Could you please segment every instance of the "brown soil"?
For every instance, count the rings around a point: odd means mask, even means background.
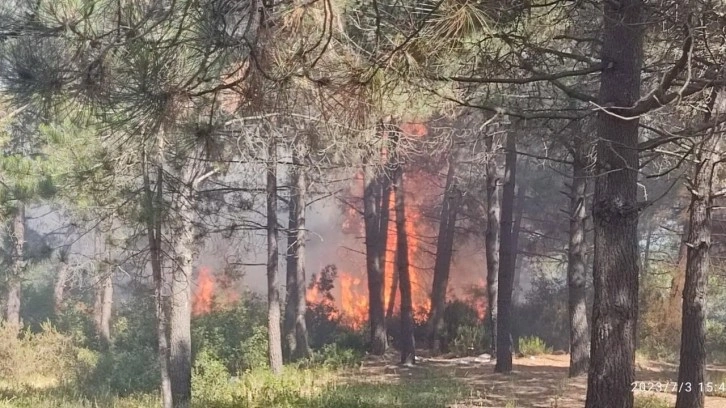
[[[487,407],[505,407],[509,404],[515,407],[552,408],[583,408],[585,401],[587,380],[585,376],[573,379],[567,379],[569,355],[544,355],[535,357],[514,359],[514,371],[508,375],[493,373],[494,362],[474,362],[470,359],[425,359],[414,368],[402,368],[391,365],[397,356],[380,359],[368,359],[360,369],[366,378],[379,378],[384,377],[391,381],[415,380],[417,376],[431,378],[432,375],[455,379],[470,390],[469,396],[450,408]],[[675,381],[677,366],[670,364],[638,361],[636,377],[645,389],[657,387],[658,381],[662,384]],[[676,394],[670,390],[658,391],[636,391],[636,395],[654,394],[675,404]],[[706,408],[726,408],[726,398],[714,396],[706,396]],[[709,371],[726,373],[726,367],[709,367]],[[715,378],[725,378],[723,374]]]

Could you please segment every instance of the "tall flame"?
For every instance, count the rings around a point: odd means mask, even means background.
[[[214,278],[209,268],[201,266],[197,280],[197,288],[194,294],[192,308],[193,315],[200,315],[210,313],[212,310],[212,303],[215,283]]]

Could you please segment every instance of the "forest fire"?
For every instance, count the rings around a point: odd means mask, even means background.
[[[195,316],[206,314],[212,312],[212,305],[215,283],[211,270],[207,267],[200,267],[199,274],[197,280],[197,288],[194,294],[192,306],[192,314]]]
[[[420,321],[427,319],[430,308],[430,278],[420,266],[426,263],[430,251],[425,250],[421,237],[434,235],[427,224],[422,222],[421,205],[430,198],[428,194],[437,194],[431,187],[431,182],[423,172],[405,173],[406,197],[405,208],[406,216],[405,227],[408,238],[408,254],[414,315],[415,320]],[[357,329],[361,328],[368,318],[369,303],[366,267],[353,268],[343,264],[339,271],[336,297],[343,323],[352,328]],[[389,202],[389,219],[387,233],[384,275],[384,308],[398,314],[400,307],[400,296],[398,292],[398,275],[396,269],[396,249],[397,245],[396,222],[393,193]],[[343,229],[346,233],[357,236],[364,236],[364,226],[358,211],[351,207],[344,214]],[[427,132],[426,125],[409,123],[401,126],[401,130],[408,135],[416,137],[424,136]],[[365,182],[361,171],[354,179],[352,191],[362,191]],[[306,295],[308,302],[320,302],[321,294],[312,286]]]

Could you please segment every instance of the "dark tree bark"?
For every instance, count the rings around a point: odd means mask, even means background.
[[[691,198],[689,209],[689,230],[687,240],[687,254],[685,282],[683,292],[681,342],[678,384],[691,384],[680,389],[677,395],[676,408],[703,408],[705,401],[705,384],[706,354],[705,340],[706,328],[706,290],[710,267],[710,251],[712,232],[712,211],[714,196],[712,185],[716,165],[721,159],[721,131],[715,129],[702,140],[696,155],[696,164],[690,184]],[[710,106],[712,110],[718,92],[712,92]],[[707,123],[710,119],[710,111],[705,118]]]
[[[512,303],[518,298],[516,298],[519,276],[519,259],[518,255],[519,251],[519,240],[526,198],[526,188],[520,186],[517,190],[517,194],[515,200],[515,208],[514,221],[512,227],[512,253],[514,258],[511,266],[513,278],[512,279]],[[512,340],[512,347],[515,352],[519,352],[519,331],[511,330],[510,336]]]
[[[570,208],[569,212],[570,222],[569,234],[567,278],[568,282],[568,305],[570,336],[570,354],[569,377],[575,377],[587,373],[589,362],[589,343],[586,301],[586,268],[585,263],[586,249],[586,224],[587,160],[580,141],[576,135],[573,159],[573,174],[570,189]]]
[[[303,152],[296,150],[293,155],[293,165],[290,171],[290,197],[288,235],[287,272],[286,286],[287,290],[287,295],[285,313],[285,335],[287,346],[291,359],[295,360],[309,357],[311,353],[308,341],[307,325],[305,320],[306,306],[306,284],[305,251],[306,236],[305,225],[305,214],[307,195],[307,182]]]
[[[515,243],[514,247],[516,253],[518,254],[519,248],[519,238],[524,212],[526,197],[525,195],[526,189],[519,188],[515,202],[516,207],[515,211],[513,227]],[[519,267],[519,257],[515,261],[514,269],[513,298],[515,302],[519,301],[522,294],[521,291],[521,271]],[[519,343],[515,337],[514,342],[515,349]]]
[[[268,153],[266,197],[267,205],[267,243],[268,249],[267,269],[268,303],[268,347],[270,366],[273,373],[280,374],[283,367],[281,333],[281,310],[279,288],[278,263],[279,251],[278,247],[277,192],[277,146],[272,137],[269,142]]]
[[[194,240],[195,229],[194,225],[195,217],[195,210],[193,205],[194,195],[194,187],[191,174],[183,174],[182,179],[187,183],[179,187],[180,193],[176,199],[176,215],[180,221],[178,230],[175,235],[175,253],[176,257],[172,270],[172,280],[170,336],[170,363],[169,367],[172,389],[174,408],[188,408],[191,403],[191,288],[193,268]]]
[[[112,267],[108,264],[104,263],[101,270],[101,274],[96,291],[96,300],[94,308],[94,320],[97,333],[103,347],[108,347],[111,343],[110,323],[112,311],[113,299],[113,290]]]
[[[161,380],[162,408],[173,408],[171,381],[169,373],[169,350],[167,332],[169,326],[168,321],[168,308],[164,293],[165,280],[163,270],[163,263],[161,243],[162,222],[161,207],[163,203],[162,195],[163,191],[162,185],[163,181],[163,167],[160,162],[156,171],[155,187],[156,191],[152,189],[149,163],[146,151],[144,151],[142,157],[143,176],[146,213],[145,222],[147,230],[147,237],[149,242],[150,260],[154,285],[154,293],[156,308],[157,349]]]
[[[506,142],[506,153],[504,182],[502,194],[502,200],[500,228],[500,259],[498,279],[498,298],[497,307],[498,311],[497,324],[497,356],[495,368],[495,372],[504,373],[511,372],[513,347],[511,333],[511,311],[514,276],[514,269],[516,262],[516,251],[517,241],[513,227],[514,222],[513,215],[515,197],[517,156],[516,147],[516,133],[510,130],[507,135]]]
[[[444,313],[446,306],[446,295],[450,271],[450,267],[453,255],[453,247],[455,235],[455,226],[460,199],[455,177],[456,169],[456,162],[453,150],[451,151],[447,175],[437,240],[437,251],[434,266],[434,271],[431,300],[430,323],[430,347],[434,353],[441,353],[441,340],[440,335],[443,330],[444,322]]]
[[[487,229],[485,239],[487,270],[487,296],[489,316],[489,325],[491,336],[491,350],[492,356],[496,356],[497,330],[497,318],[499,258],[500,217],[501,211],[499,192],[499,177],[498,167],[494,156],[493,137],[488,137],[486,142],[487,146],[487,151],[491,156],[486,166],[487,176]]]
[[[599,111],[597,119],[597,174],[593,203],[593,218],[595,242],[593,265],[594,287],[591,351],[586,402],[586,408],[632,408],[634,401],[633,391],[635,347],[638,306],[639,275],[637,178],[639,166],[638,149],[639,118],[622,119],[628,112],[615,108],[610,111]],[[644,2],[640,0],[622,0],[618,2],[604,2],[604,25],[601,54],[608,67],[602,71],[599,104],[604,107],[631,107],[639,100],[643,45],[643,26]]]
[[[397,236],[396,257],[396,264],[397,274],[400,281],[401,305],[400,311],[401,327],[401,364],[409,366],[415,364],[415,346],[413,313],[412,294],[408,254],[408,239],[405,226],[405,194],[403,172],[403,168],[400,164],[396,169],[394,182],[395,200],[396,232]]]
[[[392,318],[395,310],[395,303],[397,298],[397,294],[399,290],[399,283],[400,279],[399,272],[398,268],[396,267],[393,272],[392,282],[387,302],[386,319],[388,321]]]
[[[383,355],[388,347],[384,305],[385,279],[385,259],[388,230],[390,191],[390,180],[385,172],[378,170],[371,164],[365,164],[364,212],[364,219],[366,238],[366,261],[369,296],[369,321],[371,332],[371,353],[375,355]]]
[[[65,286],[69,278],[70,272],[70,266],[66,259],[61,259],[58,266],[58,270],[54,284],[53,298],[54,310],[54,315],[59,316],[63,310],[63,306],[65,290]]]
[[[26,224],[25,207],[23,203],[19,203],[18,207],[15,208],[12,222],[10,238],[11,244],[11,271],[8,286],[8,290],[5,319],[8,326],[14,328],[14,330],[19,331],[21,326],[20,315],[21,300],[22,276],[25,265],[24,257],[25,235]]]

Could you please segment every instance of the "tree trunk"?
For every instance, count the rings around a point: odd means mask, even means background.
[[[415,363],[415,346],[413,312],[411,281],[410,277],[408,253],[408,240],[405,223],[405,194],[403,172],[403,167],[399,164],[396,169],[394,183],[397,244],[396,251],[396,264],[397,274],[400,281],[401,303],[400,313],[401,327],[401,364],[409,366]]]
[[[635,346],[638,309],[638,294],[639,278],[637,181],[639,165],[638,148],[639,118],[624,119],[601,110],[597,119],[597,175],[593,204],[593,218],[595,242],[593,265],[594,287],[591,351],[586,402],[586,408],[632,408],[634,401],[633,393]],[[604,2],[604,21],[602,59],[609,66],[601,72],[599,105],[605,107],[630,107],[639,99],[643,46],[643,30],[642,19],[644,4],[642,0],[622,0],[618,2]],[[628,114],[615,109],[616,115]]]
[[[710,267],[710,252],[712,229],[712,207],[714,198],[712,189],[715,167],[721,158],[721,131],[714,129],[702,141],[696,157],[696,167],[692,178],[691,201],[689,208],[689,229],[687,241],[687,254],[685,283],[683,293],[680,357],[678,384],[685,385],[677,394],[676,408],[703,408],[705,401],[704,390],[706,362],[705,336],[706,332],[706,290]],[[712,92],[711,108],[718,93]],[[706,118],[708,123],[710,119],[710,111]]]
[[[308,341],[307,325],[305,320],[306,308],[306,284],[305,251],[306,238],[305,223],[305,215],[307,195],[307,182],[303,152],[295,151],[293,155],[293,166],[290,171],[290,197],[287,264],[287,295],[285,313],[285,335],[288,349],[291,359],[295,360],[309,357],[311,353]]]
[[[105,264],[101,271],[101,275],[96,288],[96,302],[94,308],[94,319],[96,327],[96,331],[103,347],[107,347],[111,344],[110,321],[112,312],[113,296],[113,288],[112,269],[109,265]]]
[[[54,315],[57,317],[62,313],[63,309],[65,286],[69,278],[70,270],[70,266],[67,261],[61,260],[58,267],[58,271],[56,276],[56,280],[54,284],[53,298],[54,310]]]
[[[455,235],[455,226],[459,201],[459,195],[455,180],[456,162],[453,150],[452,149],[447,175],[437,240],[437,250],[434,267],[434,272],[432,288],[430,319],[430,345],[433,353],[441,353],[441,335],[444,324],[444,313],[446,306],[446,295],[450,271],[450,267],[453,255],[453,246]]]
[[[516,255],[518,253],[519,245],[519,235],[521,230],[521,226],[523,218],[526,198],[525,193],[527,189],[519,188],[515,202],[516,208],[514,218],[513,230],[515,242],[514,250]],[[519,258],[515,259],[514,271],[513,294],[514,303],[521,303],[523,294],[521,290],[521,274]],[[517,347],[518,343],[516,338],[513,345]]]
[[[281,335],[280,330],[281,310],[279,289],[278,262],[279,252],[278,248],[277,191],[277,144],[271,136],[268,149],[267,182],[266,190],[267,212],[267,233],[268,255],[267,263],[268,309],[268,347],[270,366],[273,373],[281,374],[283,368]]]
[[[497,330],[497,318],[499,258],[500,215],[501,211],[499,192],[499,175],[498,168],[494,154],[493,136],[486,139],[487,151],[491,156],[486,165],[487,177],[487,229],[485,239],[485,245],[487,269],[487,296],[489,315],[489,325],[491,337],[491,352],[492,356],[496,356]]]
[[[14,215],[12,223],[11,240],[11,261],[12,259],[10,279],[8,283],[8,292],[6,310],[6,321],[8,325],[18,332],[21,326],[20,315],[22,281],[25,264],[24,257],[25,233],[26,224],[25,207],[24,203],[19,203],[18,207],[14,209]]]
[[[574,377],[587,373],[589,361],[589,344],[586,299],[586,275],[585,258],[587,250],[586,245],[586,221],[587,217],[586,208],[587,176],[586,161],[582,149],[579,145],[575,146],[573,158],[573,174],[570,191],[570,218],[567,277],[568,283],[568,308],[570,332],[570,353],[569,376]],[[578,140],[576,135],[575,141],[576,145]]]
[[[147,237],[149,242],[150,260],[154,285],[154,293],[156,308],[156,322],[159,364],[161,381],[162,408],[173,408],[171,381],[169,373],[169,353],[167,332],[168,324],[168,314],[164,292],[165,281],[162,265],[161,231],[162,221],[161,214],[162,198],[163,168],[160,163],[157,170],[155,183],[156,191],[152,190],[150,178],[150,170],[146,151],[143,151],[142,160],[146,215],[145,221],[147,229]]]
[[[191,286],[192,282],[195,226],[194,228],[195,212],[193,207],[194,193],[194,187],[189,174],[183,174],[182,181],[187,184],[180,186],[180,193],[175,203],[179,226],[175,240],[175,251],[176,261],[173,266],[172,281],[170,336],[170,364],[169,368],[173,395],[174,408],[188,408],[191,403]]]
[[[388,298],[386,314],[386,321],[390,320],[393,316],[395,309],[396,296],[399,290],[399,283],[400,277],[398,267],[394,268],[391,286]]]
[[[506,155],[500,226],[501,233],[500,240],[500,259],[498,279],[497,326],[497,356],[495,368],[495,372],[504,373],[512,372],[512,357],[513,349],[511,333],[511,311],[514,276],[514,269],[516,262],[516,244],[515,231],[513,231],[513,214],[515,197],[517,152],[516,151],[516,133],[510,130],[507,135],[506,144]]]
[[[388,232],[388,207],[390,198],[390,182],[385,174],[376,170],[372,164],[365,164],[364,219],[366,238],[366,261],[369,296],[369,321],[371,332],[371,352],[375,355],[383,355],[388,347],[385,323],[384,296],[384,282],[386,245]]]

